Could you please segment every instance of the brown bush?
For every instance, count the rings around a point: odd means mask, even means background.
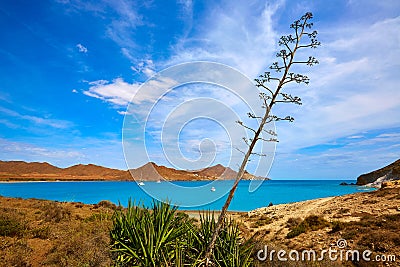
[[[97,205],[96,203],[95,208],[96,206],[98,207],[102,207],[114,210],[117,208],[117,205],[116,205],[110,201],[106,200],[104,200],[100,201]]]
[[[4,236],[15,237],[15,236],[22,237],[25,233],[26,228],[25,224],[18,220],[14,218],[8,218],[4,216],[0,216],[0,236]]]
[[[43,219],[47,222],[54,222],[58,223],[62,221],[69,220],[71,216],[71,211],[68,209],[64,207],[59,203],[55,202],[49,202],[41,207],[43,212],[42,215],[42,219]]]
[[[292,238],[297,236],[310,230],[315,231],[323,228],[329,226],[329,222],[328,222],[321,216],[314,215],[310,215],[297,225],[290,228],[290,232],[287,234],[287,238]]]
[[[59,266],[111,266],[111,255],[109,249],[109,222],[82,222],[76,225],[68,225],[73,227],[62,232],[60,237],[54,243],[53,247],[48,254],[45,264]]]

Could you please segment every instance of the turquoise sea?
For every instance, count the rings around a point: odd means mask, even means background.
[[[137,203],[151,204],[153,198],[149,194],[161,200],[168,200],[174,204],[178,205],[180,209],[202,210],[204,209],[217,210],[221,208],[225,200],[232,181],[216,181],[211,184],[205,181],[176,182],[172,184],[167,182],[146,182],[141,187],[135,182],[110,182],[96,181],[94,182],[20,182],[0,183],[0,195],[10,197],[32,198],[62,201],[81,202],[88,204],[93,204],[103,200],[108,200],[117,204],[120,203],[125,206],[130,198]],[[271,202],[275,204],[288,203],[325,197],[342,195],[373,190],[369,188],[358,186],[340,186],[338,180],[269,180],[263,182],[255,192],[249,192],[250,181],[241,181],[230,207],[230,211],[249,211],[261,207],[266,206]],[[348,183],[356,181],[345,181]]]

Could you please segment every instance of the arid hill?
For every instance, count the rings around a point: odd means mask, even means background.
[[[366,250],[371,251],[370,262],[363,261],[361,257],[359,262],[345,261],[332,262],[325,256],[326,261],[316,264],[316,262],[303,262],[289,261],[280,265],[275,253],[273,263],[266,261],[258,266],[399,266],[398,262],[400,257],[400,181],[393,181],[385,188],[370,192],[358,193],[342,196],[323,198],[287,204],[275,205],[254,210],[235,218],[243,223],[243,231],[260,240],[260,245],[259,249],[263,249],[264,245],[268,245],[269,251],[282,249],[286,251],[295,250],[300,251],[312,249],[320,256],[320,252],[329,248],[346,251],[351,250],[358,250],[361,254]],[[377,257],[382,256],[383,261],[377,262]],[[338,248],[340,240],[343,246]]]
[[[130,171],[135,180],[143,181],[147,181],[170,180],[180,181],[201,180],[217,180],[215,179],[230,180],[235,179],[237,172],[231,169],[220,164],[210,167],[204,169],[191,171],[189,170],[178,170],[170,168],[164,166],[160,166],[152,162],[150,162],[136,169],[131,169]],[[247,180],[254,179],[263,179],[262,177],[258,177],[246,172],[243,179]]]
[[[196,173],[200,176],[216,177],[220,177],[221,176],[227,179],[234,179],[238,173],[228,167],[227,168],[223,166],[220,164],[219,164],[212,167],[200,170],[195,172]]]
[[[131,169],[130,171],[131,175],[136,179],[134,180],[143,181],[151,181],[166,180],[164,179],[171,180],[196,180],[190,178],[191,174],[185,171],[173,169],[174,168],[169,168],[164,166],[160,166],[152,162],[150,162],[136,169]]]
[[[62,173],[66,175],[81,176],[91,176],[112,177],[119,177],[123,179],[126,178],[130,178],[127,175],[126,171],[119,170],[115,169],[112,169],[92,164],[85,165],[81,164],[79,164],[63,169],[62,168]]]
[[[65,168],[60,168],[45,162],[33,162],[29,163],[21,161],[0,161],[0,181],[39,181],[43,180],[52,181],[58,180],[71,181],[84,181],[107,180],[107,181],[120,180],[153,181],[164,180],[173,180],[182,181],[201,180],[234,179],[236,175],[236,172],[219,164],[205,169],[192,171],[184,170],[178,170],[158,165],[154,163],[148,163],[138,168],[128,171],[108,168],[91,164],[86,165],[80,164]],[[256,177],[246,172],[243,179],[261,179],[260,177]]]
[[[357,179],[357,185],[364,185],[375,182],[376,181],[380,178],[383,178],[382,181],[383,182],[390,180],[396,180],[400,179],[400,159],[390,164],[389,165],[369,173],[364,174],[360,175]]]
[[[50,163],[44,162],[30,162],[30,163],[22,161],[0,161],[0,173],[3,174],[17,175],[21,175],[29,173],[47,174],[50,173],[56,174],[61,173],[62,169],[49,164]]]
[[[59,168],[46,162],[33,162],[29,163],[21,161],[0,161],[0,180],[20,181],[53,180],[128,180],[132,179],[127,171],[120,170],[103,167],[91,164],[87,165],[78,164],[67,168]]]

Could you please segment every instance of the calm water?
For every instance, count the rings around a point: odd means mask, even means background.
[[[152,202],[152,198],[144,190],[159,199],[167,199],[180,206],[181,209],[208,209],[217,210],[221,208],[226,198],[224,193],[228,191],[232,183],[231,181],[218,181],[211,184],[204,181],[176,182],[172,185],[166,182],[159,183],[146,181],[144,186],[140,186],[133,182],[107,182],[97,181],[95,182],[32,182],[0,183],[0,195],[10,197],[32,198],[65,201],[81,202],[89,204],[97,203],[102,200],[108,200],[126,205],[129,198],[135,201],[148,205]],[[272,180],[266,181],[254,192],[249,192],[249,181],[241,181],[229,210],[240,211],[247,211],[267,205],[271,202],[275,204],[287,203],[324,197],[341,195],[372,190],[368,188],[356,186],[339,186],[340,181],[334,180],[313,181],[309,180]],[[210,191],[211,187],[215,187],[215,191]]]

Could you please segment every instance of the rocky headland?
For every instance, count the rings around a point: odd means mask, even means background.
[[[384,184],[388,182],[393,181],[400,180],[400,159],[386,166],[374,171],[364,174],[360,175],[357,179],[357,185],[364,185],[379,188]]]

